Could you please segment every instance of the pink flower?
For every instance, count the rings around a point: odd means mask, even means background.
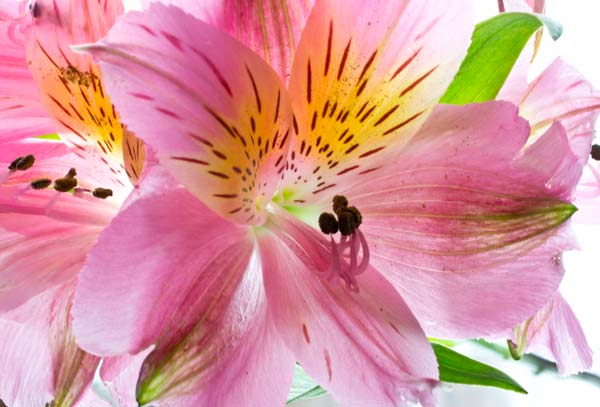
[[[537,78],[529,85],[521,81],[509,82],[501,94],[500,98],[508,98],[520,105],[520,114],[529,121],[533,131],[529,143],[534,143],[552,123],[560,122],[565,128],[568,139],[569,148],[577,159],[572,165],[584,174],[577,185],[574,201],[579,210],[573,219],[578,222],[597,223],[599,218],[600,178],[591,154],[594,125],[600,110],[600,95],[577,70],[558,58]],[[560,374],[570,374],[591,368],[592,362],[592,354],[579,323],[567,303],[558,294],[535,315],[516,327],[513,334],[519,353],[531,350],[538,350],[556,360]],[[519,69],[526,72],[527,65],[520,65]],[[516,75],[526,77],[517,70]]]
[[[545,130],[554,123],[559,122],[565,128],[569,147],[576,159],[573,165],[577,172],[583,170],[583,174],[576,188],[574,202],[579,209],[573,220],[580,223],[597,223],[600,218],[600,172],[591,152],[594,135],[594,126],[600,110],[600,94],[577,70],[560,59],[556,59],[531,83],[527,84],[527,75],[533,49],[533,43],[523,55],[511,73],[498,98],[511,101],[519,105],[521,115],[529,121],[532,131],[528,144],[532,144],[543,135]],[[518,354],[529,351],[536,351],[556,361],[559,374],[571,374],[590,369],[592,365],[592,354],[582,329],[575,315],[564,299],[557,293],[550,301],[533,316],[516,326],[510,335],[515,344],[514,351]],[[522,10],[529,11],[522,2],[511,2],[509,10]]]
[[[104,91],[101,75],[91,58],[74,54],[69,48],[70,44],[98,40],[123,10],[119,1],[32,1],[27,4],[4,0],[0,4],[0,91],[0,164],[5,167],[0,174],[0,314],[3,335],[0,341],[1,380],[0,398],[11,407],[42,406],[54,400],[53,406],[98,405],[88,388],[101,359],[78,349],[73,334],[70,313],[76,280],[86,257],[101,231],[117,213],[129,195],[129,202],[143,194],[144,186],[132,191],[144,165],[144,146],[122,126],[118,115]],[[59,132],[64,142],[36,140],[26,137]]]
[[[119,214],[101,236],[80,277],[74,308],[75,331],[81,347],[103,356],[137,352],[156,345],[143,364],[137,387],[138,402],[156,405],[283,405],[296,361],[343,404],[404,405],[415,400],[431,405],[430,391],[438,377],[435,359],[413,311],[428,333],[443,336],[478,336],[505,331],[542,307],[555,292],[562,275],[561,251],[573,247],[561,226],[575,210],[568,202],[578,175],[563,126],[555,124],[525,153],[521,152],[529,136],[529,125],[517,116],[516,107],[506,103],[434,107],[463,58],[471,31],[468,2],[384,1],[369,3],[326,0],[316,1],[296,49],[287,90],[279,76],[259,56],[229,36],[177,8],[154,4],[144,13],[131,13],[120,19],[104,40],[84,48],[100,60],[107,88],[129,127],[156,149],[160,161],[188,190],[170,183],[168,191],[139,199]]]
[[[4,0],[0,2],[0,29],[2,33],[0,40],[0,91],[0,139],[4,141],[26,137],[33,134],[38,135],[53,133],[54,128],[45,110],[39,100],[37,86],[31,79],[31,75],[28,68],[22,34],[12,24],[18,13],[19,3],[15,1]]]
[[[545,357],[556,361],[559,374],[564,375],[577,373],[592,368],[592,352],[588,345],[583,331],[575,315],[565,300],[558,293],[534,316],[513,329],[513,338],[515,346],[515,352],[519,355],[528,351],[537,352]]]

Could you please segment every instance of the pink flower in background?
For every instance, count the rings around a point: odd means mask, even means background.
[[[600,96],[578,71],[558,58],[537,78],[528,86],[520,86],[506,91],[517,98],[513,100],[520,104],[520,114],[529,121],[533,131],[529,143],[533,143],[555,121],[560,122],[565,128],[568,138],[569,148],[578,159],[572,165],[583,171],[583,177],[577,185],[574,201],[579,210],[574,217],[575,222],[594,223],[598,221],[599,194],[594,192],[595,185],[593,175],[595,170],[590,157],[595,122],[600,110]],[[538,314],[515,328],[514,334],[519,353],[530,349],[542,349],[544,354],[551,354],[553,359],[557,361],[559,372],[563,374],[571,374],[591,368],[592,362],[592,354],[578,321],[566,302],[557,294]]]
[[[0,69],[2,76],[0,82],[0,164],[4,167],[0,177],[0,324],[3,334],[0,340],[0,398],[11,407],[42,406],[54,400],[54,407],[95,405],[89,386],[101,358],[86,353],[77,347],[73,334],[70,313],[76,280],[86,257],[101,231],[117,213],[134,187],[144,165],[144,146],[121,125],[119,117],[104,90],[100,73],[90,57],[73,54],[69,44],[93,41],[104,35],[122,9],[120,1],[32,1],[27,4],[5,0],[0,2]],[[27,138],[55,132],[59,133],[64,142]],[[130,199],[142,194],[142,187]]]
[[[557,364],[557,369],[560,375],[573,374],[586,370],[592,368],[592,352],[588,345],[583,331],[575,315],[568,304],[558,292],[536,315],[513,329],[513,337],[516,355],[526,352],[536,352],[549,359],[555,360]]]
[[[471,31],[468,2],[383,1],[370,3],[324,0],[316,3],[302,31],[286,90],[286,69],[274,71],[259,56],[234,39],[177,8],[154,4],[144,13],[130,13],[118,21],[105,40],[82,48],[98,57],[107,87],[127,126],[157,150],[158,159],[187,189],[168,183],[169,190],[140,198],[120,213],[101,236],[81,275],[74,305],[75,332],[82,348],[103,355],[134,353],[155,345],[143,364],[136,390],[140,404],[171,405],[284,404],[296,361],[340,402],[398,406],[415,401],[431,404],[430,392],[438,377],[435,359],[420,325],[432,336],[469,337],[501,333],[533,314],[553,297],[562,276],[561,252],[574,246],[562,226],[575,210],[568,202],[581,171],[569,147],[565,128],[556,122],[523,154],[530,128],[510,103],[434,107],[453,76],[465,52]],[[274,39],[262,31],[265,44]],[[250,37],[237,35],[251,47]]]
[[[575,191],[574,202],[578,209],[573,218],[577,223],[598,223],[600,216],[600,177],[595,160],[591,156],[595,122],[600,112],[600,92],[594,89],[581,73],[561,59],[557,59],[551,64],[531,83],[527,84],[527,75],[533,51],[532,43],[517,63],[501,92],[497,99],[508,100],[519,105],[520,115],[529,121],[532,131],[528,144],[532,144],[543,135],[547,128],[555,122],[560,122],[566,131],[569,148],[577,159],[572,165],[583,173]],[[557,293],[539,312],[514,328],[511,336],[515,343],[515,350],[517,354],[529,351],[538,351],[556,361],[560,374],[571,374],[590,369],[592,365],[592,353],[578,320],[565,300]],[[510,10],[526,10],[526,6],[516,1],[510,3]]]

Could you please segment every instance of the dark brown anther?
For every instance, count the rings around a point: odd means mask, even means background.
[[[38,190],[45,189],[49,187],[52,182],[50,179],[46,178],[42,178],[32,181],[30,185],[33,189]]]
[[[347,208],[348,204],[348,200],[345,196],[339,195],[335,195],[333,199],[333,211],[339,216],[341,211],[346,208]]]
[[[104,188],[100,188],[100,187],[95,189],[92,193],[93,196],[97,198],[104,199],[109,198],[107,197],[113,196],[113,191],[110,189]]]
[[[73,178],[77,176],[77,172],[76,172],[75,168],[70,168],[68,172],[65,176],[65,178]]]
[[[70,191],[74,188],[76,187],[78,182],[76,178],[67,176],[59,179],[55,180],[54,185],[54,189],[60,192],[66,192]]]
[[[35,161],[35,157],[30,154],[25,156],[19,157],[12,162],[9,166],[8,169],[11,171],[24,171],[30,168],[34,165]]]
[[[362,223],[362,216],[360,212],[356,207],[353,206],[345,208],[347,209],[344,210],[352,213],[355,224],[355,228],[358,228]]]
[[[321,230],[324,234],[334,234],[338,232],[339,228],[335,215],[325,212],[319,216],[319,226]]]
[[[338,220],[340,233],[344,236],[350,236],[356,229],[356,225],[353,213],[347,210],[343,210],[338,216]]]
[[[594,144],[591,149],[591,158],[597,161],[600,161],[600,145],[596,144]]]

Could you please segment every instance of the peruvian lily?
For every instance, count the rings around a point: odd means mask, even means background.
[[[558,58],[529,85],[518,81],[510,82],[510,87],[503,89],[499,98],[512,100],[520,105],[520,114],[529,121],[532,131],[529,143],[534,143],[553,122],[559,122],[564,126],[568,139],[568,147],[576,158],[572,168],[584,174],[577,185],[574,201],[579,210],[573,220],[582,223],[597,223],[600,218],[600,176],[593,154],[594,125],[600,110],[600,95],[578,71]],[[514,351],[517,356],[526,351],[533,350],[539,351],[557,361],[559,374],[571,374],[590,369],[592,365],[592,354],[582,329],[576,317],[564,299],[558,294],[536,314],[513,329]]]
[[[278,74],[258,55],[234,39],[176,7],[152,4],[145,13],[129,13],[118,21],[103,41],[80,48],[99,58],[106,86],[129,128],[156,149],[160,161],[187,189],[171,184],[166,192],[138,199],[119,214],[101,236],[80,277],[73,311],[76,336],[83,349],[102,355],[134,353],[155,345],[143,364],[137,386],[137,398],[141,405],[283,405],[296,361],[343,404],[402,405],[416,401],[431,405],[430,390],[438,378],[435,359],[413,311],[429,333],[445,336],[472,336],[503,332],[544,306],[555,292],[562,275],[561,252],[573,245],[561,226],[575,210],[568,202],[576,180],[563,126],[555,124],[525,154],[521,151],[529,136],[529,127],[511,103],[434,107],[464,55],[472,27],[468,24],[469,2],[387,1],[372,2],[317,0],[296,48],[287,90]]]
[[[144,165],[143,144],[124,128],[104,89],[100,72],[90,57],[73,54],[69,44],[93,41],[103,36],[123,9],[119,1],[32,1],[27,4],[4,0],[0,4],[0,70],[2,74],[0,104],[0,163],[5,167],[0,176],[0,321],[3,334],[0,340],[1,381],[0,398],[11,407],[42,406],[49,402],[55,407],[90,405],[90,383],[101,359],[82,350],[75,344],[70,313],[77,278],[87,254],[102,230],[116,214],[132,191]],[[57,132],[64,142],[25,138]],[[135,189],[135,196],[142,194],[142,189]]]
[[[600,173],[593,152],[593,144],[595,122],[600,112],[600,95],[580,72],[560,59],[556,59],[535,79],[529,85],[527,80],[531,57],[534,52],[534,45],[530,43],[517,63],[500,93],[498,99],[507,100],[519,105],[520,115],[529,121],[532,131],[528,144],[533,145],[555,121],[560,122],[566,131],[569,148],[577,159],[573,164],[574,174],[584,171],[576,188],[574,202],[579,209],[573,219],[578,223],[597,223],[600,219]],[[509,345],[514,356],[519,357],[523,352],[535,351],[557,362],[557,367],[560,374],[571,374],[590,369],[592,365],[592,353],[579,322],[567,303],[558,292],[549,302],[534,315],[516,326],[509,335],[512,341]],[[544,7],[539,8],[539,2],[525,2],[521,0],[512,0],[507,3],[507,11],[527,11],[542,12]]]

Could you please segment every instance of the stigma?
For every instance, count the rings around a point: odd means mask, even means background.
[[[319,217],[319,227],[323,233],[330,235],[331,249],[331,262],[326,277],[329,281],[340,278],[350,290],[358,293],[359,289],[356,277],[362,273],[368,268],[370,255],[366,239],[359,228],[362,222],[362,215],[356,207],[350,205],[346,196],[337,195],[333,197],[332,208],[334,213],[324,212]],[[340,234],[339,241],[335,240],[335,235]]]

